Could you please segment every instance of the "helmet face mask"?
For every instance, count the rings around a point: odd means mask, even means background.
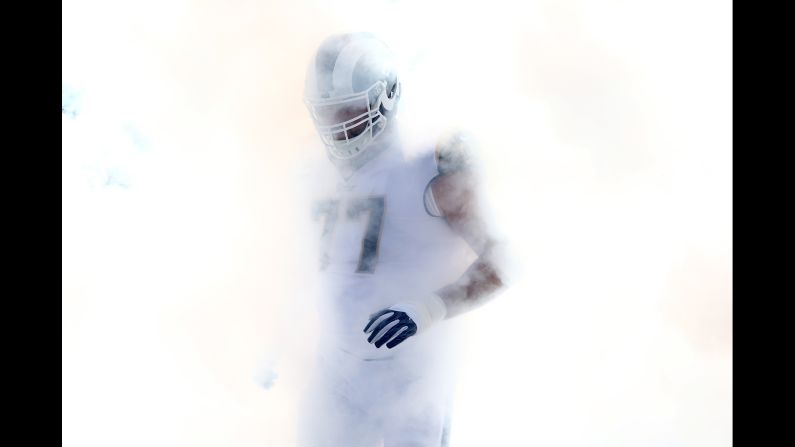
[[[322,141],[331,155],[336,158],[342,160],[353,158],[360,153],[382,132],[386,125],[387,119],[381,111],[381,104],[386,86],[386,82],[378,81],[365,91],[348,95],[326,99],[320,98],[305,98],[305,102],[315,125],[317,131]]]
[[[394,115],[400,94],[400,88],[392,55],[387,46],[370,33],[352,33],[332,36],[326,39],[317,51],[308,68],[304,100],[314,124],[332,162],[348,164],[354,167],[360,166],[376,154],[361,155],[370,148],[373,141],[385,132],[388,123]]]

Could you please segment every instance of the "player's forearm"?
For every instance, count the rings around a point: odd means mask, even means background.
[[[450,318],[478,307],[493,297],[496,291],[503,287],[503,282],[491,257],[481,255],[458,280],[436,292],[443,300],[447,309],[446,318]]]

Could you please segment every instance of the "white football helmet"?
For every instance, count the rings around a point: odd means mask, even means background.
[[[364,155],[375,139],[385,131],[389,122],[395,115],[400,94],[400,88],[394,56],[386,45],[371,33],[352,33],[329,36],[319,47],[307,69],[304,99],[316,128],[332,162],[360,165],[375,154]]]

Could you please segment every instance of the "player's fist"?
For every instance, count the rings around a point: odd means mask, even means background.
[[[417,333],[417,325],[405,312],[389,309],[384,309],[370,316],[370,320],[364,329],[364,333],[371,333],[367,341],[374,344],[376,348],[380,348],[385,342],[388,349],[390,349],[401,343],[409,337]]]
[[[436,322],[445,318],[447,312],[446,305],[440,296],[431,293],[418,299],[411,300],[396,304],[373,314],[364,329],[364,333],[372,333],[368,338],[368,343],[374,343],[378,349],[385,343],[389,349],[401,343],[409,337],[422,332]]]

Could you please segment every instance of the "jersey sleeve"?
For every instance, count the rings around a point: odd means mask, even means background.
[[[433,182],[440,176],[437,175],[429,181],[424,190],[423,199],[426,212],[430,215],[434,217],[443,217],[443,213],[439,208],[434,197],[432,186]]]

